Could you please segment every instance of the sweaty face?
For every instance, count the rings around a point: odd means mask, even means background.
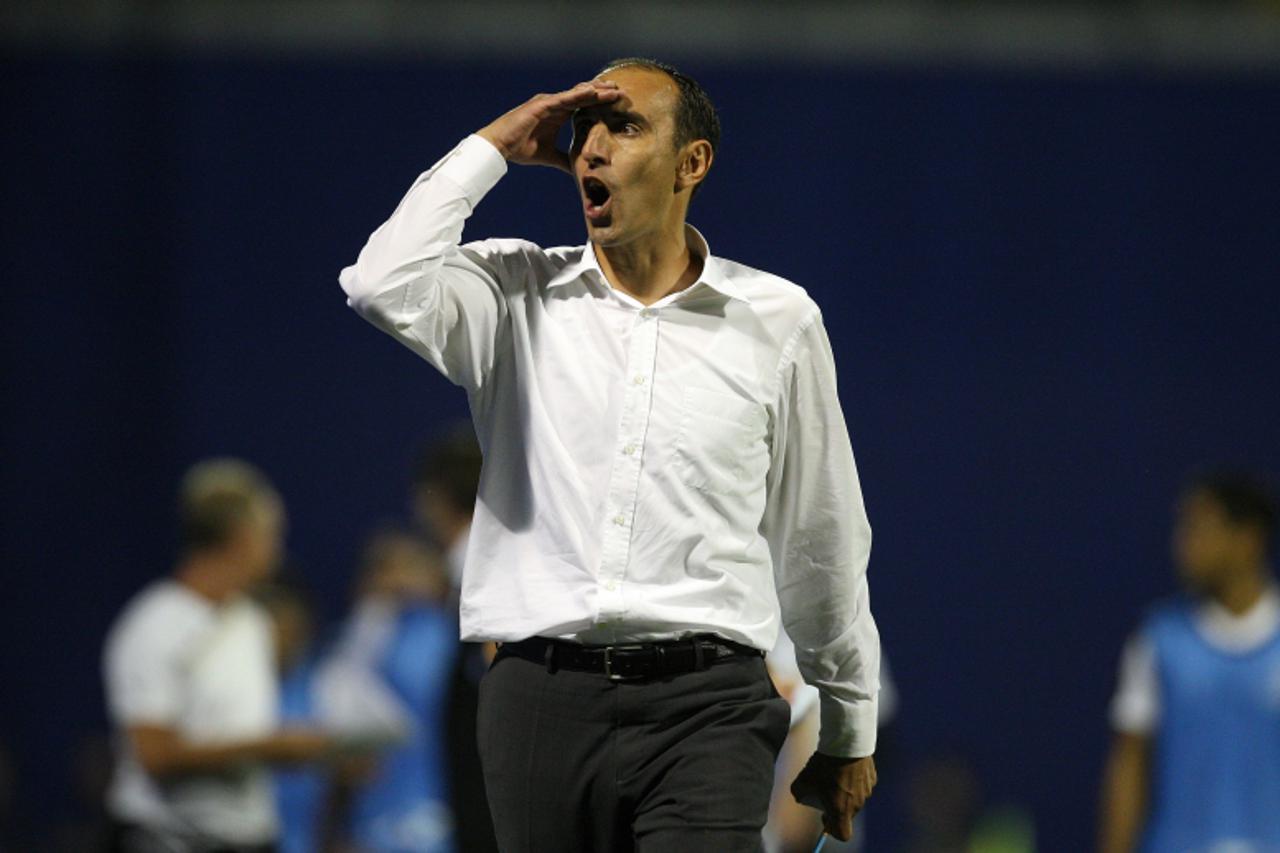
[[[614,102],[580,110],[573,116],[573,141],[570,151],[572,170],[577,180],[590,241],[604,246],[621,245],[670,225],[672,215],[677,215],[675,186],[679,158],[674,143],[674,113],[678,100],[678,87],[666,74],[638,67],[624,67],[604,73],[601,78],[617,83],[624,96]]]
[[[1230,568],[1238,531],[1216,500],[1203,492],[1194,492],[1182,499],[1177,508],[1173,538],[1173,557],[1183,580],[1199,591],[1210,591],[1218,585],[1222,577]]]

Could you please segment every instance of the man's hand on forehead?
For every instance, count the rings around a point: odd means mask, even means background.
[[[614,82],[598,78],[580,83],[572,88],[553,94],[539,94],[495,120],[476,133],[491,143],[508,160],[513,163],[547,165],[569,171],[569,154],[556,146],[556,137],[560,128],[578,110],[616,101],[622,97],[622,92]]]

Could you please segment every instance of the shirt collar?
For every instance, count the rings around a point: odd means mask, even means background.
[[[699,277],[684,293],[688,293],[700,285],[705,285],[727,297],[750,304],[750,299],[726,276],[719,260],[711,254],[706,239],[695,227],[686,223],[686,239],[693,251],[703,259],[703,268]],[[590,271],[594,271],[602,282],[607,282],[591,244],[589,240],[582,248],[578,256],[549,280],[547,287],[552,288],[569,284]]]
[[[689,290],[702,283],[731,299],[736,299],[750,305],[750,300],[725,274],[720,261],[710,253],[709,246],[704,236],[694,226],[686,224],[686,238],[693,249],[703,260],[703,268],[699,278]]]
[[[1197,622],[1202,631],[1219,646],[1232,651],[1247,651],[1260,645],[1272,636],[1280,626],[1280,591],[1272,584],[1264,593],[1257,603],[1246,612],[1238,615],[1233,613],[1215,601],[1209,600],[1202,605],[1198,614]]]

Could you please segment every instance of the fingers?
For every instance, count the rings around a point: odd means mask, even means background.
[[[844,793],[838,793],[833,797],[829,792],[824,796],[817,786],[800,776],[792,786],[791,791],[797,802],[820,811],[825,832],[845,842],[851,838],[853,818],[860,809],[862,803],[854,804],[854,797]]]
[[[550,113],[568,113],[584,107],[618,100],[623,95],[615,82],[603,81],[586,81],[559,93],[537,96],[544,100],[543,106]]]
[[[843,842],[852,838],[854,818],[866,804],[876,780],[874,766],[869,763],[858,768],[850,767],[829,776],[820,771],[821,763],[805,768],[792,784],[791,791],[798,803],[821,810],[824,831]]]
[[[604,98],[611,99],[621,96],[621,91],[615,82],[603,80],[583,81],[572,88],[558,94],[571,99],[592,98]]]
[[[817,787],[803,771],[793,782],[790,788],[792,796],[799,804],[824,811],[825,807]]]
[[[829,802],[823,810],[822,815],[823,826],[826,832],[842,841],[848,841],[852,837],[853,829],[853,820],[865,804],[866,798],[855,795],[843,795],[838,797],[835,802]]]
[[[828,834],[843,842],[849,841],[853,834],[853,815],[834,816],[824,812],[822,820],[824,831]]]

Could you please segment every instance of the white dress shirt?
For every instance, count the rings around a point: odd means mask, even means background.
[[[871,540],[855,464],[837,393],[833,358],[819,310],[803,289],[785,280],[709,254],[705,240],[690,227],[690,244],[704,259],[698,282],[647,307],[607,283],[590,245],[544,249],[522,240],[489,240],[459,245],[465,218],[506,172],[506,161],[486,140],[471,135],[416,181],[389,220],[372,234],[357,261],[339,275],[350,306],[467,390],[484,461],[462,589],[461,624],[463,639],[508,641],[541,634],[588,643],[631,642],[712,633],[765,650],[773,648],[781,618],[794,641],[802,674],[822,695],[822,751],[843,756],[869,755],[875,747],[879,646],[865,575]]]

